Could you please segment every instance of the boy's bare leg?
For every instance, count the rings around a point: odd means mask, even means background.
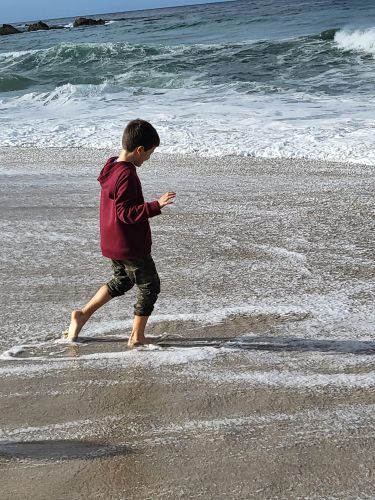
[[[147,342],[144,334],[146,325],[149,318],[149,316],[138,316],[136,315],[134,316],[132,332],[129,338],[128,343],[128,347],[133,347],[138,344],[144,344]]]
[[[69,340],[76,340],[81,330],[84,325],[94,312],[106,303],[112,299],[111,295],[108,293],[108,289],[106,285],[103,285],[85,306],[80,310],[76,310],[72,311],[71,316],[71,321],[66,337]]]

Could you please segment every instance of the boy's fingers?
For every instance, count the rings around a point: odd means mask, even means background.
[[[172,199],[173,200],[175,198],[176,194],[175,192],[167,192],[163,194],[159,201],[160,204],[160,201],[162,205],[165,206],[173,203]]]

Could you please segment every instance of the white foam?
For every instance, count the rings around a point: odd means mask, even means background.
[[[19,354],[25,351],[25,346],[21,345],[22,346],[14,346],[9,349],[5,351],[0,355],[0,359],[8,360],[12,360],[13,359]]]
[[[64,85],[49,92],[27,93],[19,97],[3,97],[0,101],[0,146],[16,146],[35,145],[39,147],[62,147],[117,148],[122,132],[122,123],[139,115],[157,124],[162,141],[159,152],[170,153],[192,154],[199,156],[241,155],[268,158],[306,158],[369,164],[375,166],[375,149],[372,145],[373,125],[373,98],[354,94],[349,96],[318,95],[288,92],[269,94],[242,94],[230,87],[220,89],[191,87],[165,89],[161,92],[145,88],[141,96],[136,88],[128,87],[121,92],[115,92],[109,82],[98,85]],[[129,110],[121,122],[115,118],[120,107],[128,110],[136,109],[136,114]],[[9,126],[9,116],[18,126]],[[44,127],[47,120],[50,127]]]
[[[42,391],[33,391],[32,393],[34,397],[37,396],[44,396],[42,397],[51,396],[56,396],[64,394],[74,393],[74,391],[62,391],[52,390],[48,391],[44,390]],[[0,398],[11,398],[18,397],[25,398],[30,397],[30,391],[27,391],[23,392],[18,392],[7,394],[0,394]]]
[[[248,429],[257,428],[281,422],[285,425],[291,425],[290,429],[285,436],[281,435],[278,439],[282,441],[295,443],[296,438],[300,440],[310,440],[322,436],[348,435],[352,438],[353,428],[364,428],[360,435],[365,436],[373,435],[371,425],[374,409],[374,404],[362,405],[349,405],[341,404],[332,409],[309,409],[293,413],[275,412],[259,414],[259,413],[242,416],[231,416],[220,418],[187,420],[180,422],[160,426],[155,425],[144,427],[133,421],[124,422],[124,415],[105,416],[98,419],[85,419],[40,426],[32,426],[21,428],[3,427],[0,432],[0,437],[15,439],[39,440],[48,437],[73,439],[82,436],[96,435],[100,426],[101,433],[106,428],[112,428],[120,423],[123,435],[125,428],[133,433],[132,443],[136,442],[138,447],[166,444],[181,439],[181,435],[191,434],[198,435],[210,432],[215,433],[224,429],[239,428]]]
[[[67,339],[69,338],[65,337],[65,331],[63,335],[63,336],[59,338],[54,340],[54,343],[58,344],[67,345],[80,345],[81,342],[82,344],[82,339],[79,339],[79,338],[75,340]]]
[[[92,366],[96,369],[115,369],[120,366],[125,367],[148,366],[155,368],[173,365],[180,365],[199,362],[212,359],[219,354],[219,350],[211,347],[180,348],[156,349],[146,347],[117,352],[103,352],[83,355],[73,358],[60,358],[42,357],[22,359],[23,363],[16,366],[8,366],[0,367],[0,373],[2,377],[9,376],[33,377],[34,375],[51,372],[78,368],[84,366]],[[33,363],[36,359],[39,363]]]
[[[231,372],[227,370],[223,371],[205,371],[200,374],[202,377],[216,383],[231,382],[233,383],[238,382],[249,384],[256,386],[285,387],[290,389],[327,388],[337,388],[341,389],[348,388],[368,388],[375,387],[375,371],[364,373],[349,374],[345,373],[323,374],[325,373],[306,373],[294,370],[284,370],[259,371],[251,371],[239,373]],[[198,375],[195,373],[194,378]]]
[[[340,30],[335,33],[334,39],[338,46],[340,48],[344,50],[355,50],[367,53],[375,56],[375,29],[373,26],[372,28],[351,30],[347,29]]]
[[[24,436],[28,438],[38,438],[53,433],[53,435],[81,435],[88,432],[95,424],[101,425],[101,421],[104,424],[108,423],[109,424],[122,419],[122,416],[106,416],[99,419],[86,419],[53,424],[42,426],[31,426],[23,428],[7,428],[9,429],[2,428],[0,431],[0,437],[12,437],[12,438]]]
[[[19,363],[12,366],[0,366],[0,374],[4,377],[18,377],[27,378],[46,373],[55,371],[75,368],[76,364],[73,359],[67,360],[63,360],[60,358],[52,359],[54,358],[41,357],[36,357],[22,358]]]
[[[257,426],[264,424],[272,424],[276,422],[297,423],[303,426],[308,425],[320,428],[324,427],[325,432],[329,428],[337,432],[346,429],[349,423],[354,423],[358,424],[363,423],[372,418],[375,405],[370,404],[368,405],[339,405],[334,409],[323,410],[317,409],[310,409],[294,413],[284,413],[280,412],[216,419],[189,420],[178,424],[174,424],[155,429],[154,432],[159,434],[184,433],[194,431],[202,432],[211,431],[215,431],[225,428],[239,427],[252,425]]]
[[[131,351],[99,353],[81,355],[80,359],[84,361],[104,361],[109,360],[113,363],[117,363],[130,366],[139,365],[148,365],[154,367],[169,365],[179,365],[209,360],[215,357],[218,353],[217,349],[210,347],[204,347],[180,348],[172,347],[167,349],[153,348],[144,346]],[[154,355],[149,355],[149,352],[155,350],[159,351]]]
[[[39,50],[37,49],[32,49],[34,50],[19,51],[1,52],[0,55],[0,61],[4,60],[9,59],[13,60],[23,56],[33,54],[39,52]]]

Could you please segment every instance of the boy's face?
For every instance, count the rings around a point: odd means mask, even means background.
[[[139,166],[143,164],[143,162],[147,161],[151,156],[155,150],[156,148],[156,146],[148,150],[145,150],[143,146],[140,146],[136,148],[137,160],[137,165]]]

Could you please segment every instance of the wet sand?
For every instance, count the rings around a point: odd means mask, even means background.
[[[3,274],[2,300],[1,419],[0,460],[2,499],[172,499],[177,498],[234,499],[371,499],[374,491],[374,372],[373,193],[375,172],[372,167],[296,161],[271,161],[235,158],[199,160],[185,157],[156,156],[142,178],[148,200],[175,186],[180,198],[169,213],[153,221],[154,251],[164,287],[148,331],[153,340],[149,347],[132,350],[126,348],[134,296],[111,302],[82,334],[83,342],[74,346],[54,342],[65,327],[70,309],[84,302],[108,276],[108,265],[100,256],[97,243],[97,174],[108,151],[4,149],[1,153],[1,207]]]
[[[374,450],[373,389],[333,390],[328,388],[296,390],[257,386],[240,381],[210,380],[198,366],[196,373],[184,374],[183,366],[169,366],[158,369],[149,366],[115,370],[71,367],[53,374],[2,383],[2,415],[7,421],[8,436],[3,434],[0,447],[2,486],[2,498],[64,499],[121,498],[336,498],[371,498],[373,491]]]

